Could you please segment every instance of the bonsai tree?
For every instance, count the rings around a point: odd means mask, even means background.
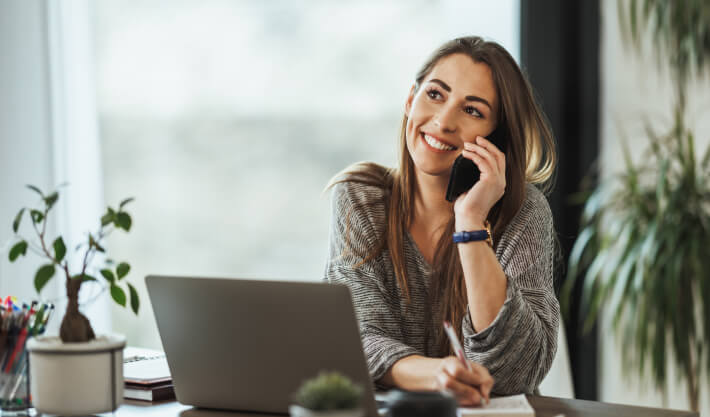
[[[96,337],[89,321],[79,310],[79,292],[83,283],[90,281],[99,281],[91,273],[93,259],[97,252],[105,253],[102,241],[115,230],[130,231],[132,223],[131,215],[123,208],[134,199],[129,198],[122,201],[116,209],[109,207],[100,220],[100,227],[95,232],[87,234],[86,241],[75,247],[82,260],[79,271],[71,272],[69,262],[66,257],[67,247],[61,235],[56,237],[49,246],[50,239],[47,235],[48,215],[59,199],[58,190],[46,195],[35,185],[26,186],[41,197],[41,208],[22,208],[17,214],[12,224],[12,228],[18,240],[9,251],[9,261],[13,262],[27,254],[28,249],[47,262],[39,267],[34,278],[34,286],[38,294],[55,275],[58,269],[64,277],[68,301],[67,308],[60,327],[60,337],[63,342],[86,342]],[[125,284],[129,292],[131,309],[137,314],[139,307],[139,297],[134,287],[124,279],[130,270],[130,265],[125,262],[118,263],[113,269],[113,262],[107,259],[106,267],[100,270],[114,301],[125,308],[127,301],[126,291],[120,285]],[[24,217],[29,217],[37,239],[33,241],[24,238],[17,233]]]
[[[360,406],[363,390],[346,377],[336,372],[322,372],[317,377],[305,381],[301,386],[295,395],[295,400],[300,406],[313,411],[351,410],[356,409]]]
[[[584,328],[588,330],[597,318],[602,305],[609,305],[613,318],[612,325],[632,349],[623,349],[625,371],[636,368],[642,377],[649,369],[656,389],[665,387],[667,363],[673,363],[688,386],[688,397],[691,408],[698,412],[700,379],[704,369],[710,374],[710,260],[707,249],[710,244],[710,148],[699,161],[696,155],[694,135],[686,122],[686,98],[689,82],[694,76],[705,76],[710,65],[710,3],[660,0],[632,0],[619,3],[622,27],[638,49],[643,50],[642,34],[652,35],[659,65],[668,64],[675,91],[672,125],[665,132],[646,124],[648,147],[640,164],[635,164],[624,145],[625,166],[623,172],[598,186],[585,203],[581,231],[570,254],[569,277],[563,291],[562,303],[567,302],[577,276],[584,276],[581,311],[587,317]]]

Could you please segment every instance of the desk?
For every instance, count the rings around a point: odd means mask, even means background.
[[[672,410],[604,403],[591,401],[564,399],[559,398],[528,395],[528,400],[536,412],[536,417],[553,417],[562,413],[566,417],[679,417],[695,417],[699,415],[688,411]],[[127,401],[113,415],[117,417],[155,417],[159,416],[192,417],[270,417],[266,414],[240,413],[196,409],[173,401],[153,404],[136,401]]]

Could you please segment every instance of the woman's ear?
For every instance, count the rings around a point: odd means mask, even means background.
[[[411,88],[407,99],[405,105],[405,116],[409,118],[409,115],[414,97],[416,93],[416,84],[413,84]]]

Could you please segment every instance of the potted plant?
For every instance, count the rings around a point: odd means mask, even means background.
[[[129,232],[133,221],[124,207],[133,199],[124,199],[116,209],[109,207],[100,220],[98,230],[88,233],[85,241],[75,248],[81,262],[74,271],[67,255],[67,247],[61,235],[51,240],[47,233],[48,216],[59,199],[58,190],[46,195],[37,186],[28,185],[41,199],[41,206],[37,208],[22,208],[13,221],[12,228],[18,240],[9,251],[9,260],[13,262],[27,254],[28,250],[35,253],[46,262],[38,268],[34,278],[34,286],[38,294],[57,273],[64,278],[68,303],[60,327],[59,336],[42,336],[30,339],[27,343],[30,359],[30,382],[33,405],[42,413],[66,415],[84,415],[116,410],[123,397],[123,363],[122,354],[126,339],[119,335],[95,335],[89,320],[79,311],[79,291],[85,282],[99,282],[94,273],[94,257],[99,253],[105,256],[104,239],[115,230]],[[136,289],[124,279],[130,270],[130,265],[124,261],[115,265],[111,260],[105,260],[106,266],[99,271],[114,301],[124,307],[128,302],[136,315],[140,306]],[[36,239],[28,240],[18,234],[22,222],[25,217],[29,218]],[[127,295],[123,285],[129,290]]]
[[[289,409],[291,417],[361,417],[364,412],[361,405],[363,389],[344,376],[336,372],[322,372],[317,377],[304,381],[295,395],[295,405],[291,405]]]
[[[624,145],[625,166],[621,173],[601,184],[592,192],[584,207],[581,231],[570,254],[568,279],[563,290],[562,304],[568,310],[571,289],[577,276],[584,276],[581,311],[586,318],[584,329],[591,328],[603,305],[608,305],[613,316],[612,325],[631,349],[623,349],[625,373],[636,367],[641,377],[650,370],[652,382],[660,392],[666,385],[668,364],[673,363],[688,387],[688,398],[691,409],[698,412],[700,379],[704,370],[710,370],[710,257],[707,249],[710,245],[710,149],[706,150],[701,160],[697,159],[693,132],[685,122],[688,82],[696,75],[704,75],[710,66],[710,5],[706,2],[681,2],[658,0],[633,0],[619,4],[629,5],[629,14],[620,13],[622,25],[637,46],[641,46],[641,34],[651,32],[656,50],[667,56],[676,93],[671,127],[662,134],[647,124],[648,147],[640,164],[635,164]]]

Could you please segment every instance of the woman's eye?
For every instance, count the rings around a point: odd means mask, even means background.
[[[429,98],[437,100],[442,98],[442,94],[438,91],[435,89],[430,89],[426,91]]]
[[[476,117],[482,118],[483,117],[482,115],[475,107],[471,106],[466,106],[464,109],[465,112]]]

